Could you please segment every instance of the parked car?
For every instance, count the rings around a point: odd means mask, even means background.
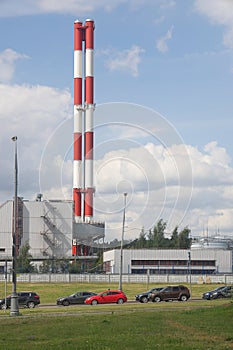
[[[233,298],[233,286],[227,286],[221,290],[221,294],[222,296],[220,297],[225,298]]]
[[[162,287],[158,288],[153,288],[145,292],[140,293],[135,296],[135,300],[140,302],[143,303],[147,303],[149,300],[149,298],[151,294],[161,290],[164,288]]]
[[[202,299],[208,299],[206,300],[221,298],[227,298],[232,296],[233,290],[233,286],[222,286],[208,292],[203,293]]]
[[[32,308],[36,307],[35,306],[40,304],[40,298],[38,294],[34,292],[19,292],[17,293],[18,297],[18,306]],[[0,299],[0,307],[1,309],[10,308],[11,304],[11,295],[8,295],[6,299],[6,306],[5,303],[5,298]]]
[[[156,292],[151,294],[150,296],[150,300],[152,300],[152,302],[168,301],[170,300],[187,301],[190,297],[190,293],[189,289],[185,286],[181,285],[176,285],[178,286],[168,286],[159,291]]]
[[[89,304],[93,305],[111,303],[115,303],[122,304],[127,301],[127,297],[126,297],[125,293],[120,290],[107,290],[95,296],[92,296],[88,298],[85,300],[85,304]]]
[[[65,306],[77,304],[84,304],[84,302],[88,297],[97,295],[97,294],[92,292],[86,291],[80,291],[65,297],[61,297],[57,299],[57,305],[61,305]]]

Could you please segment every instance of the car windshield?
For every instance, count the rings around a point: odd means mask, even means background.
[[[153,288],[149,290],[148,289],[147,293],[151,293],[157,290],[159,288]]]
[[[219,287],[213,290],[214,291],[216,292],[217,291],[221,290],[225,288],[225,286],[221,286],[223,287]]]

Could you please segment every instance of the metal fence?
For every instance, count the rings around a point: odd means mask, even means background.
[[[190,277],[192,283],[203,284],[201,283],[226,284],[233,284],[233,274],[204,275],[175,275],[171,274],[163,275],[156,275],[126,274],[122,274],[122,283],[144,283],[148,284],[153,283],[164,283],[168,284],[177,283],[190,283]],[[119,282],[119,274],[20,274],[16,276],[18,282],[31,283],[71,283],[75,282],[80,283],[105,283],[110,284]],[[0,278],[0,282],[5,282],[5,275],[1,273]],[[8,273],[7,278],[7,282],[12,282],[12,275]]]

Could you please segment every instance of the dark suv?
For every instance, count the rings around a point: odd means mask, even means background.
[[[179,286],[168,286],[163,289],[162,290],[151,294],[150,296],[150,300],[152,300],[152,302],[156,302],[173,300],[186,301],[190,298],[190,292],[188,288],[182,285],[177,285]]]
[[[40,304],[40,299],[39,295],[34,292],[19,292],[17,293],[18,297],[18,305],[22,307],[34,308],[35,306]],[[0,308],[2,309],[6,308],[10,308],[11,304],[11,297],[9,294],[6,299],[6,307],[5,304],[5,298],[0,299]]]
[[[135,300],[140,302],[143,303],[147,303],[149,300],[151,294],[159,291],[163,289],[164,288],[153,288],[145,292],[140,293],[135,296]]]

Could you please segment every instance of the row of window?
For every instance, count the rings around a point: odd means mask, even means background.
[[[185,269],[181,269],[177,270],[173,269],[158,269],[160,270],[149,269],[149,272],[148,269],[132,269],[131,272],[131,274],[147,274],[149,273],[151,275],[155,274],[158,275],[167,275],[171,274],[180,275],[187,275],[189,272],[189,270]],[[214,269],[195,269],[191,270],[191,272],[192,275],[205,274],[213,274],[217,271]]]
[[[131,263],[132,266],[188,266],[189,262],[188,260],[132,260]],[[215,260],[191,260],[191,266],[215,266]]]

